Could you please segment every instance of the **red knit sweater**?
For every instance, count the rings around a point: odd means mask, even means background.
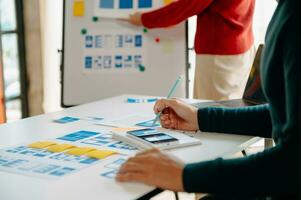
[[[179,23],[194,15],[197,15],[197,29],[195,37],[195,50],[197,54],[229,55],[241,54],[247,51],[252,45],[254,40],[253,35],[252,24],[255,2],[255,0],[178,0],[169,5],[154,11],[142,14],[142,22],[145,27],[150,28],[158,28],[171,26]]]

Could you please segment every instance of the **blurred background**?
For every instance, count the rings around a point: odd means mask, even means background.
[[[63,0],[0,0],[0,99],[0,123],[15,121],[26,117],[60,110],[60,97],[61,93],[60,88],[60,54],[58,51],[62,45]],[[254,29],[256,45],[264,42],[264,38],[268,23],[277,4],[275,0],[257,0],[254,21]],[[189,90],[192,91],[194,74],[195,56],[193,49],[193,44],[195,29],[196,17],[191,17],[188,22],[189,40],[189,61],[191,65],[189,74],[190,78]]]

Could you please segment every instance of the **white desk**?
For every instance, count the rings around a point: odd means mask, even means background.
[[[7,200],[18,200],[23,199],[38,200],[67,199],[78,200],[87,199],[91,200],[98,199],[135,199],[153,190],[155,188],[139,184],[123,184],[112,181],[104,181],[99,178],[99,169],[96,165],[89,168],[65,177],[58,180],[52,181],[3,172],[0,172],[0,199]],[[114,119],[119,118],[123,115],[136,114],[152,114],[152,110],[153,104],[148,103],[132,104],[125,103],[128,96],[125,95],[71,108],[55,113],[42,115],[7,124],[0,126],[0,148],[44,139],[55,138],[62,135],[87,128],[91,128],[101,131],[103,127],[96,125],[91,125],[91,122],[85,121],[74,122],[69,124],[56,124],[51,121],[64,116],[95,116]],[[259,140],[253,137],[233,135],[209,133],[198,133],[196,136],[202,140],[202,145],[173,150],[172,153],[187,163],[201,161],[223,156],[240,151]]]

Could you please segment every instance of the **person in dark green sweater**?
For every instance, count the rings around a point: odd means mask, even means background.
[[[216,132],[251,135],[269,138],[273,138],[277,145],[260,153],[237,159],[225,159],[219,158],[214,160],[184,165],[184,164],[156,149],[140,153],[126,162],[121,168],[117,175],[116,179],[121,182],[136,181],[166,189],[178,191],[209,193],[224,196],[263,197],[267,196],[287,199],[297,194],[298,141],[301,130],[300,126],[301,118],[301,37],[298,21],[300,17],[298,4],[298,0],[280,0],[278,6],[270,23],[267,32],[261,67],[263,89],[269,104],[250,107],[236,108],[226,108],[210,107],[197,110],[193,107],[175,99],[165,100],[159,100],[154,107],[155,114],[163,111],[161,118],[161,123],[164,128],[187,130],[199,130],[209,132]]]

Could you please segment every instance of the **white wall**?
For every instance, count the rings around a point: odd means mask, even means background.
[[[261,43],[264,43],[264,40],[267,27],[270,20],[276,8],[277,4],[276,0],[257,0],[256,3],[254,17],[253,30],[254,28],[255,42],[256,46]]]
[[[62,49],[62,32],[63,10],[63,0],[42,0],[41,3],[42,42],[43,48],[43,55],[44,77],[44,104],[43,106],[46,113],[56,111],[61,109],[60,104],[60,59],[61,59],[57,49]]]

